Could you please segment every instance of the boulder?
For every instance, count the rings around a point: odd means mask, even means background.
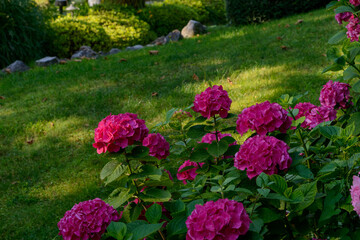
[[[162,37],[159,37],[150,44],[159,45],[165,45],[167,42],[167,38],[164,36],[160,36]]]
[[[81,47],[80,47],[79,51],[78,51],[70,57],[72,58],[70,59],[83,58],[83,57],[90,58],[97,58],[98,56],[99,55],[88,46],[83,46]]]
[[[41,59],[37,60],[36,61],[36,65],[41,67],[45,67],[53,64],[57,64],[61,61],[56,57],[50,57],[48,56]]]
[[[182,39],[183,37],[180,31],[176,29],[177,30],[174,30],[167,35],[166,38],[166,42],[171,42],[169,41],[176,42]]]
[[[195,36],[198,34],[203,34],[207,32],[206,27],[199,22],[194,20],[190,20],[186,26],[182,29],[181,34],[184,38],[190,38]]]
[[[4,72],[14,73],[15,72],[22,72],[26,71],[30,69],[30,67],[29,67],[23,62],[19,60],[16,60],[15,62],[6,67],[3,71]]]
[[[147,44],[146,47],[153,47],[157,45],[154,44]]]
[[[112,48],[109,52],[108,54],[110,55],[119,53],[120,51],[121,53],[121,50],[117,48]]]
[[[138,50],[144,48],[144,46],[140,45],[136,45],[134,46],[128,47],[125,49],[129,51],[130,50]]]

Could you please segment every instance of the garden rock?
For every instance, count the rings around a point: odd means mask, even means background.
[[[83,46],[81,47],[80,47],[79,51],[78,51],[74,54],[72,55],[71,59],[82,58],[84,57],[89,58],[97,58],[98,56],[99,55],[88,46]]]
[[[53,64],[57,64],[61,61],[56,57],[50,57],[48,56],[41,59],[37,60],[36,61],[36,65],[41,67],[45,67]]]
[[[183,37],[180,31],[176,29],[177,30],[174,30],[167,35],[166,38],[166,42],[170,42],[171,41],[176,42],[182,39]]]
[[[165,45],[167,42],[167,38],[164,36],[160,36],[162,37],[159,37],[150,44],[161,45]]]
[[[121,53],[121,50],[117,48],[112,48],[109,52],[108,54],[110,55],[119,53],[120,51]]]
[[[4,72],[14,73],[15,72],[22,72],[26,71],[30,69],[30,67],[29,67],[23,62],[19,60],[16,60],[15,62],[6,67],[3,71]]]
[[[194,20],[190,20],[186,26],[182,29],[181,34],[184,38],[190,38],[195,36],[198,34],[203,34],[207,32],[206,27],[199,22]]]
[[[125,49],[129,51],[130,50],[138,50],[144,48],[144,46],[140,45],[136,45],[134,46],[128,47]]]

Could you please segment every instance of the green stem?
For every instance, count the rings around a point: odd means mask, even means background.
[[[216,141],[219,142],[218,135],[218,133],[216,125],[216,117],[214,114],[214,124],[216,139]]]
[[[293,232],[292,232],[290,223],[287,218],[286,213],[286,207],[284,211],[285,215],[284,217],[285,223],[285,227],[288,233],[289,239],[291,240],[295,239],[294,238]]]
[[[310,170],[310,159],[308,159],[309,156],[307,148],[302,135],[302,130],[300,129],[298,129],[300,140],[302,145],[304,149],[305,155],[307,159],[307,165]]]

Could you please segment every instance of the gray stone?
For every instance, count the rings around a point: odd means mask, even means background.
[[[146,47],[153,47],[157,45],[154,44],[147,44]]]
[[[17,72],[22,72],[26,71],[30,69],[30,67],[29,67],[23,62],[19,60],[16,60],[15,62],[6,67],[3,71],[4,72],[8,72],[12,73]]]
[[[99,55],[88,46],[83,46],[81,47],[80,47],[79,51],[78,51],[72,55],[71,59],[82,58],[84,57],[89,58],[97,58],[98,56]]]
[[[59,63],[59,59],[56,57],[48,57],[50,56],[37,60],[36,61],[36,65],[41,67],[45,67],[53,64],[57,64]]]
[[[127,47],[126,49],[127,51],[132,50],[138,50],[144,48],[144,46],[140,45],[134,45],[136,46]]]
[[[181,34],[184,38],[190,38],[195,36],[198,34],[203,34],[207,32],[206,27],[199,22],[194,20],[190,20],[186,26],[182,29]]]
[[[108,54],[110,55],[119,53],[120,51],[121,53],[121,50],[117,48],[112,48],[109,52]]]
[[[167,44],[167,38],[164,36],[160,36],[162,37],[159,37],[150,44],[159,45],[163,45]]]
[[[177,30],[174,30],[167,35],[166,38],[166,42],[171,42],[169,41],[176,42],[182,39],[183,37],[180,31],[176,29]]]

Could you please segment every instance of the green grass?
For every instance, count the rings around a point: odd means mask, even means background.
[[[239,113],[242,109],[255,103],[267,100],[274,101],[283,93],[296,94],[309,92],[304,100],[318,104],[318,96],[322,85],[332,77],[330,74],[324,75],[320,73],[327,64],[325,54],[327,47],[326,42],[339,28],[333,18],[333,13],[323,10],[259,25],[236,28],[219,27],[210,29],[210,34],[172,44],[152,48],[159,50],[159,55],[149,56],[148,49],[132,52],[124,52],[98,60],[86,60],[45,68],[37,68],[25,73],[9,75],[0,79],[0,95],[5,97],[0,104],[0,239],[52,239],[58,234],[57,222],[75,203],[97,197],[106,197],[110,190],[103,186],[99,178],[99,172],[109,159],[105,156],[99,155],[91,145],[93,141],[93,131],[99,121],[110,113],[134,112],[147,122],[148,127],[153,126],[164,118],[166,111],[174,107],[184,107],[191,104],[195,95],[211,84],[222,84],[233,100],[232,113]],[[299,19],[305,19],[301,25],[293,25]],[[193,79],[193,74],[199,75],[199,80]],[[158,97],[152,97],[152,92],[158,92]],[[282,50],[281,45],[287,46],[289,50]],[[128,62],[119,62],[124,57]]]

